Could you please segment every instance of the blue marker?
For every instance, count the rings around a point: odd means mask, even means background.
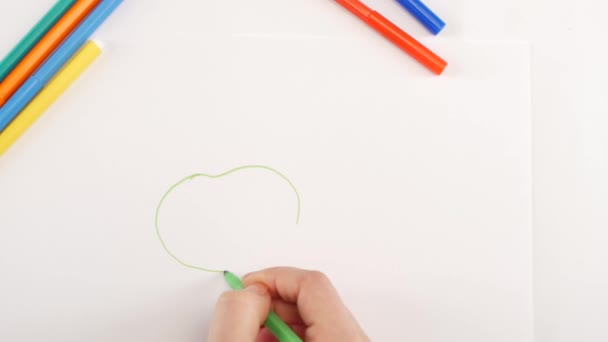
[[[102,0],[101,2],[78,27],[59,47],[48,59],[20,88],[0,110],[0,132],[4,130],[10,123],[31,101],[66,63],[74,56],[90,37],[124,0]]]
[[[446,24],[434,13],[424,4],[419,0],[396,0],[405,8],[415,17],[430,31],[435,35],[436,35],[444,28]]]

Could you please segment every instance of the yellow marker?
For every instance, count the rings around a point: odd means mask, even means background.
[[[61,95],[92,63],[101,53],[102,49],[99,43],[89,41],[85,45],[63,68],[17,117],[0,134],[0,156],[46,111]]]

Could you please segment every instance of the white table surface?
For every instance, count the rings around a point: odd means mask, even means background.
[[[442,38],[446,41],[464,39],[477,43],[531,44],[531,55],[533,154],[534,228],[534,323],[536,342],[582,341],[599,342],[608,340],[608,296],[604,293],[608,285],[608,274],[606,270],[608,233],[608,144],[608,98],[605,94],[608,72],[605,62],[608,58],[603,21],[608,5],[587,0],[574,3],[563,1],[451,1],[427,0],[430,6],[437,9],[444,8],[444,16],[451,27]],[[4,52],[22,35],[53,1],[27,1],[0,4],[0,46]],[[273,9],[300,13],[302,17],[290,26],[296,34],[318,33],[332,21],[321,17],[318,25],[310,26],[306,17],[309,13],[296,11],[312,7],[292,8],[287,4],[282,7],[278,1],[267,1]],[[272,28],[266,21],[257,21],[249,13],[256,8],[264,10],[261,4],[235,12],[235,20],[230,24],[233,30],[264,32]],[[390,1],[369,1],[390,17],[398,7]],[[424,31],[411,20],[402,19],[399,23],[415,36],[424,36]],[[153,8],[161,5],[160,1],[132,1],[127,6],[141,9],[146,16],[145,3]],[[134,17],[128,31],[134,37],[144,32],[137,25],[139,18]],[[185,1],[169,14],[176,15],[186,10],[189,2]],[[113,36],[113,28],[103,28],[99,35]],[[201,309],[191,306],[185,309],[195,314]],[[86,89],[71,89],[79,94],[86,94]],[[88,281],[109,282],[102,278]],[[118,241],[121,246],[132,241]],[[169,311],[176,310],[167,302]],[[319,6],[328,6],[319,0]],[[120,20],[128,19],[123,13]]]

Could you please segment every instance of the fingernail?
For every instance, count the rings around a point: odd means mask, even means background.
[[[259,295],[264,295],[268,294],[268,291],[266,287],[262,285],[257,284],[253,284],[251,285],[246,287],[245,291],[253,292]]]

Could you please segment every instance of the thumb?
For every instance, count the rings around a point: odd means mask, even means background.
[[[266,287],[258,284],[253,284],[242,290],[225,292],[219,299],[216,306],[214,316],[212,320],[209,335],[208,342],[254,342],[259,334],[260,330],[270,311],[271,303],[271,298]]]

